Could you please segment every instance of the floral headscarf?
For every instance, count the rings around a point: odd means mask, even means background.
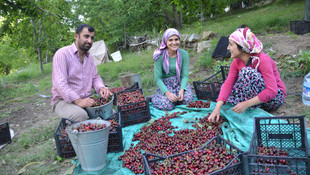
[[[168,28],[164,33],[160,47],[155,50],[153,56],[153,60],[156,61],[162,54],[163,58],[163,67],[167,75],[169,72],[169,56],[167,44],[167,40],[173,35],[177,35],[180,39],[181,38],[179,33],[178,30],[177,30],[173,28]],[[180,72],[182,61],[180,53],[180,49],[178,47],[177,51],[176,64],[176,68],[177,78],[179,82],[180,80]]]
[[[256,70],[258,66],[260,61],[258,55],[262,50],[263,49],[263,45],[260,40],[257,39],[254,33],[252,33],[250,29],[247,27],[245,28],[240,28],[238,29],[230,35],[229,39],[233,40],[235,42],[242,47],[243,50],[247,53],[249,53],[252,58],[252,65],[256,59],[258,62],[258,63],[255,68]]]

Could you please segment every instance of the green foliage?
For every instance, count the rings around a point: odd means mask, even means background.
[[[3,75],[5,75],[9,73],[13,70],[15,70],[19,68],[24,66],[28,61],[26,57],[25,50],[23,49],[18,49],[20,48],[14,49],[16,48],[11,47],[11,43],[8,41],[6,41],[2,40],[4,41],[0,43],[0,76]]]
[[[233,59],[229,58],[225,58],[225,59],[221,61],[217,61],[214,67],[213,68],[213,72],[215,73],[220,70],[220,67],[223,66],[230,66],[232,62]]]
[[[282,78],[287,76],[290,77],[300,76],[310,72],[310,51],[303,51],[297,55],[297,57],[286,56],[282,56],[279,60],[279,62],[282,63],[277,65],[277,66],[280,72]]]

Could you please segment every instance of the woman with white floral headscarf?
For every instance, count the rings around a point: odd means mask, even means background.
[[[189,54],[184,50],[179,48],[180,44],[180,35],[178,31],[173,28],[168,28],[164,33],[161,44],[159,48],[155,50],[153,57],[154,63],[154,75],[155,81],[158,87],[156,94],[152,98],[152,105],[156,108],[162,110],[172,110],[177,103],[183,104],[187,104],[193,101],[193,95],[191,87],[188,82],[189,68]]]
[[[252,109],[259,107],[267,111],[271,111],[276,109],[283,104],[286,94],[286,89],[274,61],[266,54],[262,52],[263,45],[251,31],[248,27],[243,28],[239,28],[230,35],[228,49],[231,53],[231,58],[234,58],[230,67],[229,74],[221,89],[216,106],[214,110],[209,117],[209,120],[213,122],[219,120],[221,106],[226,102],[235,106],[231,109],[237,113],[242,113],[248,108]]]

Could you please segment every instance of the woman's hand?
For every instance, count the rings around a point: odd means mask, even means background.
[[[218,122],[220,118],[220,111],[221,107],[224,103],[224,101],[218,101],[213,111],[208,118],[209,121],[212,122]]]
[[[240,114],[241,113],[243,113],[249,106],[249,101],[244,101],[239,103],[234,107],[232,108],[232,112],[233,111]]]
[[[176,102],[179,98],[174,94],[169,91],[168,90],[165,94],[170,101],[172,102]]]
[[[217,110],[215,108],[208,118],[209,121],[212,122],[218,122],[220,118],[220,110]]]
[[[184,95],[184,89],[181,89],[179,92],[178,101],[183,101]]]

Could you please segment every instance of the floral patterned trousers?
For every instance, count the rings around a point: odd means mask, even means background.
[[[157,88],[157,91],[155,95],[153,95],[152,100],[152,104],[155,108],[166,111],[171,110],[175,108],[175,105],[179,104],[179,102],[172,102],[161,92],[159,88]],[[163,79],[163,82],[170,92],[178,96],[178,94],[180,90],[180,82],[178,81],[176,76],[171,76],[173,77],[170,77]],[[183,104],[188,104],[192,102],[193,100],[193,93],[190,85],[188,82],[187,86],[187,90],[185,91],[184,92],[184,97],[182,102],[180,103]]]
[[[261,74],[261,73],[254,69],[250,67],[245,67],[240,70],[240,71],[238,75],[238,79],[234,85],[231,93],[227,100],[227,103],[229,103],[233,105],[236,105],[241,102],[246,101],[256,96],[264,89],[265,89],[265,83]],[[272,111],[276,109],[282,105],[284,101],[284,96],[283,92],[279,89],[278,90],[278,94],[272,99],[266,103],[263,103],[250,107],[250,109],[253,109],[257,107],[261,108],[267,111]]]

